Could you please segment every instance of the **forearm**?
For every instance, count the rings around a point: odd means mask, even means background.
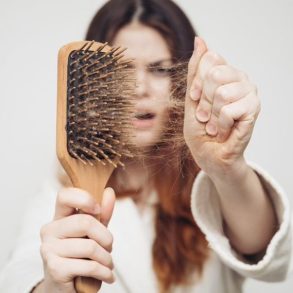
[[[236,170],[226,172],[223,176],[212,179],[218,192],[224,221],[225,232],[230,240],[232,246],[239,252],[243,254],[253,254],[258,253],[264,250],[276,230],[277,224],[277,219],[270,200],[259,179],[255,172],[245,164]]]

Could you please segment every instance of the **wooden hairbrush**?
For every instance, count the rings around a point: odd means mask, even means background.
[[[58,90],[57,113],[57,155],[60,162],[72,182],[73,186],[87,190],[100,204],[102,194],[109,178],[115,167],[122,165],[121,158],[131,156],[128,146],[131,134],[131,116],[133,112],[133,101],[132,101],[134,85],[129,66],[131,60],[124,59],[122,54],[124,50],[120,48],[112,48],[106,44],[94,42],[81,41],[68,44],[60,49],[58,57]],[[80,293],[96,293],[101,286],[101,282],[92,278],[78,277],[75,281],[76,290]]]

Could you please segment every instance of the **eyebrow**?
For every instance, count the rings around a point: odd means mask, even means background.
[[[149,63],[148,66],[152,67],[153,66],[162,66],[163,64],[164,63],[169,62],[171,66],[173,63],[173,62],[171,58],[168,59],[164,59]]]

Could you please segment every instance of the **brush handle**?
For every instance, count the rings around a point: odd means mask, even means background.
[[[75,288],[78,293],[97,293],[99,290],[102,284],[102,282],[98,280],[92,278],[82,277],[77,277],[75,280]]]
[[[94,166],[84,165],[83,163],[68,156],[64,157],[59,156],[59,160],[66,172],[70,178],[74,187],[80,188],[87,191],[95,198],[98,203],[101,203],[103,191],[115,167],[109,164],[103,165],[99,162],[95,162]],[[75,288],[78,293],[97,293],[101,286],[102,282],[96,279],[87,277],[77,277],[75,280]]]
[[[97,202],[101,203],[102,199],[102,195],[105,187],[114,169],[113,165],[107,164],[105,166],[98,162],[96,162],[94,166],[89,166],[75,160],[78,165],[76,169],[71,171],[67,170],[67,173],[71,174],[70,177],[72,181],[74,187],[77,187],[87,191],[95,198]],[[96,279],[87,277],[77,277],[75,280],[75,288],[78,293],[97,293],[102,285],[102,282]],[[98,221],[100,219],[97,217]]]

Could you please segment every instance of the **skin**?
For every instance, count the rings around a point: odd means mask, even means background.
[[[246,163],[243,154],[252,134],[253,128],[260,109],[260,103],[255,86],[250,82],[245,74],[229,65],[221,56],[208,50],[203,40],[195,38],[195,50],[189,63],[188,76],[188,84],[185,107],[184,137],[194,159],[204,172],[206,172],[213,182],[218,192],[227,235],[233,247],[243,254],[254,254],[262,252],[266,247],[274,233],[277,226],[277,220],[270,201],[256,174]]]
[[[150,28],[135,22],[121,29],[117,34],[113,42],[113,46],[119,46],[127,48],[126,55],[128,58],[133,59],[136,75],[136,89],[135,93],[136,103],[135,109],[137,112],[146,111],[155,113],[156,115],[152,125],[148,127],[144,127],[134,124],[135,128],[134,143],[140,147],[145,147],[154,145],[160,138],[162,127],[166,121],[168,110],[169,97],[171,82],[168,74],[159,68],[167,68],[172,64],[170,60],[172,56],[165,41],[158,32]]]
[[[187,93],[185,98],[184,137],[195,161],[212,180],[218,192],[227,235],[233,247],[241,253],[246,254],[259,253],[265,249],[274,232],[276,220],[271,204],[257,176],[246,163],[243,154],[251,136],[254,124],[260,109],[260,105],[255,86],[250,82],[245,74],[229,65],[222,57],[208,50],[202,39],[196,38],[194,52],[189,63]],[[77,276],[89,276],[110,283],[114,281],[111,253],[113,238],[107,227],[113,211],[115,200],[114,192],[110,187],[104,191],[102,204],[98,205],[87,192],[74,188],[61,189],[57,197],[54,220],[41,229],[41,254],[43,259],[45,276],[43,281],[35,288],[34,292],[75,292],[73,279]],[[169,76],[149,69],[149,65],[159,61],[167,68],[170,64],[170,54],[167,44],[156,30],[137,23],[132,23],[122,28],[117,34],[113,44],[128,47],[128,57],[134,58],[137,77],[137,110],[155,111],[156,116],[151,126],[137,125],[134,140],[141,147],[152,145],[160,139],[161,131],[167,117],[170,83]],[[151,185],[143,167],[133,164],[126,168],[125,179],[134,188],[141,187],[140,202],[136,203],[139,209],[143,210],[143,198],[148,195]],[[93,216],[99,214],[102,222],[97,221]],[[85,214],[76,214],[76,208],[80,209]]]

